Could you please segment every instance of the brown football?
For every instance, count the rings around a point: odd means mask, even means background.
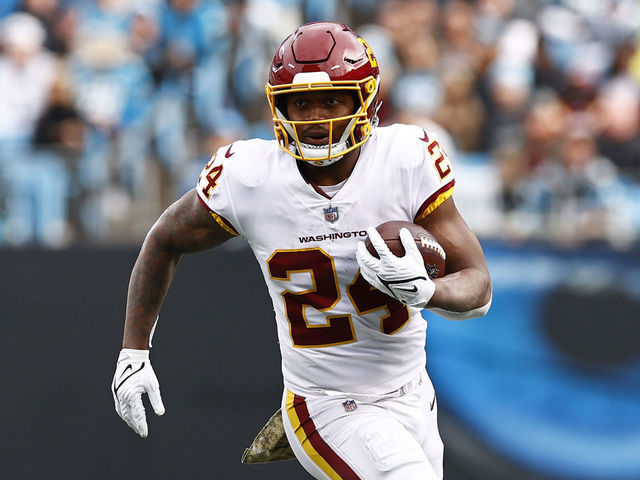
[[[400,239],[399,234],[400,229],[404,227],[408,229],[412,235],[421,254],[428,273],[431,278],[438,278],[444,276],[445,272],[445,263],[446,255],[444,250],[432,234],[419,225],[410,222],[402,221],[388,221],[377,226],[376,228],[392,253],[399,257],[404,256],[405,251]],[[377,258],[379,257],[368,236],[364,243],[369,252]]]

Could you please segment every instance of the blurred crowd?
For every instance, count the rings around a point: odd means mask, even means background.
[[[640,6],[636,0],[17,0],[0,2],[0,245],[62,246],[80,243],[138,243],[163,208],[194,185],[202,166],[217,147],[244,137],[274,138],[264,88],[273,51],[299,24],[317,20],[342,20],[366,38],[378,58],[382,73],[381,124],[414,123],[439,132],[466,188],[459,188],[460,202],[469,205],[465,216],[480,235],[517,241],[542,240],[577,246],[586,242],[605,242],[617,248],[632,248],[640,237]]]

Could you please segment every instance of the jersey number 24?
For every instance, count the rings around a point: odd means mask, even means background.
[[[341,296],[333,258],[319,247],[299,250],[278,250],[267,261],[271,277],[278,280],[289,281],[291,273],[309,272],[313,287],[305,291],[297,292],[286,290],[282,292],[287,317],[294,346],[299,347],[324,347],[356,342],[356,338],[350,314],[327,316],[325,325],[313,325],[308,323],[305,313],[306,306],[322,312],[331,310],[339,301]],[[358,272],[347,288],[347,293],[357,313],[363,315],[381,309],[386,310],[386,314],[380,318],[380,331],[386,334],[394,334],[408,322],[410,315],[406,306],[371,286]]]

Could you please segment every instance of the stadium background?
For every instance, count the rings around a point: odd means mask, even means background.
[[[120,342],[127,279],[143,236],[164,207],[193,185],[202,165],[215,148],[239,138],[272,136],[263,87],[271,54],[285,36],[304,20],[335,19],[347,22],[369,41],[382,67],[383,123],[404,122],[447,131],[442,139],[457,168],[456,202],[484,245],[495,288],[493,309],[485,319],[455,324],[429,315],[428,368],[438,391],[441,431],[446,443],[446,479],[640,479],[640,248],[640,52],[638,45],[639,4],[634,0],[451,0],[366,0],[126,1],[4,0],[0,5],[0,256],[4,281],[0,293],[0,417],[2,478],[101,478],[147,476],[162,478],[306,478],[295,462],[245,467],[238,463],[242,450],[279,403],[280,391],[279,359],[270,306],[253,258],[240,239],[210,253],[185,257],[162,312],[153,356],[168,413],[163,419],[150,418],[150,438],[141,441],[115,416],[108,388]]]

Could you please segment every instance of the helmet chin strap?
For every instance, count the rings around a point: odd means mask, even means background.
[[[352,118],[345,128],[338,142],[328,145],[316,145],[295,141],[292,147],[296,149],[300,153],[304,160],[316,166],[324,167],[333,164],[345,156],[340,154],[349,148],[349,136],[356,118]],[[295,138],[291,124],[285,124],[285,128],[293,138]],[[338,156],[331,158],[327,158],[330,151],[333,156],[337,152]]]
[[[291,146],[299,151],[304,160],[316,166],[322,167],[330,165],[343,158],[344,155],[340,155],[332,158],[327,158],[329,150],[329,145],[313,145],[300,142],[300,144],[295,144]],[[331,152],[340,152],[347,149],[346,143],[340,144],[339,142],[331,145]],[[315,158],[323,158],[323,160],[312,160]]]

